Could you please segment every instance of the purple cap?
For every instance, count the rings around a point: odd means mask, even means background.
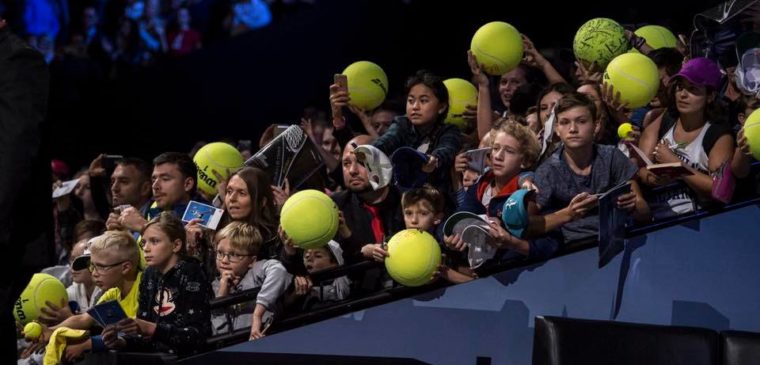
[[[713,89],[718,89],[720,86],[722,75],[718,65],[713,61],[707,58],[699,57],[690,60],[683,65],[681,69],[674,77],[682,76],[683,77],[693,84],[699,86],[709,87]]]

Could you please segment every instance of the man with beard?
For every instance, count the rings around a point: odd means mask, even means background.
[[[387,253],[382,247],[382,242],[387,241],[395,233],[404,229],[404,223],[402,211],[400,205],[400,192],[393,186],[387,185],[373,189],[370,180],[368,169],[358,160],[354,151],[356,146],[371,144],[372,138],[366,135],[361,135],[354,138],[345,146],[342,156],[343,177],[346,190],[333,195],[332,198],[342,213],[347,225],[352,233],[348,238],[336,237],[343,251],[345,260],[348,265],[365,260],[370,259],[382,262]]]

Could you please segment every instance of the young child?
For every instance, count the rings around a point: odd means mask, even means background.
[[[294,289],[288,299],[290,307],[301,300],[300,307],[304,310],[310,310],[322,307],[346,299],[350,293],[350,282],[347,276],[343,276],[330,280],[313,284],[309,276],[296,276],[294,280]],[[308,273],[313,274],[325,270],[336,268],[344,264],[343,253],[340,246],[337,242],[330,240],[327,245],[318,248],[308,249],[303,252],[303,263]]]
[[[219,275],[211,285],[217,298],[244,290],[261,287],[256,299],[255,305],[251,304],[234,306],[220,311],[214,311],[212,318],[212,326],[215,333],[223,333],[251,326],[251,339],[263,338],[265,329],[262,324],[271,320],[280,310],[280,298],[286,290],[292,279],[282,264],[276,260],[258,260],[258,256],[262,243],[262,236],[256,228],[246,223],[234,221],[217,233],[214,242],[216,249],[216,263]]]
[[[106,327],[102,334],[104,342],[108,348],[142,352],[173,352],[182,358],[203,349],[207,337],[211,335],[209,302],[212,297],[211,288],[198,260],[187,256],[185,243],[186,237],[183,223],[170,212],[162,212],[148,222],[142,232],[142,243],[145,260],[148,266],[141,282],[137,317],[124,319],[115,325]],[[128,336],[119,336],[120,332]]]
[[[573,91],[558,100],[555,109],[557,119],[554,130],[563,143],[536,171],[536,183],[539,189],[536,200],[537,205],[544,216],[531,217],[529,231],[530,237],[537,237],[553,231],[561,233],[562,237],[555,239],[558,243],[581,239],[597,235],[599,227],[599,221],[596,209],[598,198],[596,194],[603,193],[627,181],[631,181],[631,192],[618,197],[617,204],[618,208],[629,211],[637,221],[647,221],[649,217],[649,209],[640,192],[638,185],[634,179],[638,168],[615,146],[598,145],[594,141],[594,136],[599,130],[600,126],[594,103],[587,96]],[[547,247],[545,254],[549,254],[558,247]],[[530,251],[535,251],[538,247],[531,247]]]

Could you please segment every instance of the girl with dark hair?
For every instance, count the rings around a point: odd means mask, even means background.
[[[727,123],[720,123],[720,107],[717,93],[720,86],[722,76],[717,64],[707,58],[694,58],[685,64],[679,73],[673,77],[670,87],[670,99],[674,102],[663,114],[644,130],[640,142],[641,149],[649,158],[657,163],[680,163],[692,173],[687,176],[681,176],[676,179],[683,183],[679,189],[668,189],[657,195],[652,203],[654,218],[663,218],[695,211],[701,203],[713,201],[712,190],[713,180],[710,173],[717,171],[724,163],[730,160],[734,151],[734,140]],[[644,183],[651,186],[665,185],[673,182],[669,177],[655,175],[645,168],[640,170],[639,175]]]

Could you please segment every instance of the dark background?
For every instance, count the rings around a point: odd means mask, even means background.
[[[49,116],[53,126],[53,153],[76,168],[87,163],[99,153],[131,155],[150,159],[164,151],[189,151],[197,140],[250,139],[256,144],[262,130],[272,123],[296,123],[308,105],[328,111],[328,87],[334,75],[356,60],[370,60],[382,66],[388,75],[392,96],[401,96],[404,79],[420,68],[427,68],[446,78],[453,77],[470,78],[465,56],[472,36],[479,26],[494,20],[509,22],[532,39],[538,48],[560,47],[570,49],[575,32],[586,20],[602,16],[612,18],[625,25],[657,24],[666,26],[678,33],[690,33],[693,16],[718,2],[712,1],[678,2],[656,1],[616,2],[480,1],[449,2],[428,0],[397,1],[336,1],[318,0],[315,4],[281,16],[267,28],[205,45],[202,50],[180,60],[167,60],[140,72],[129,80],[106,81],[98,78],[91,65],[73,61],[54,65]]]

